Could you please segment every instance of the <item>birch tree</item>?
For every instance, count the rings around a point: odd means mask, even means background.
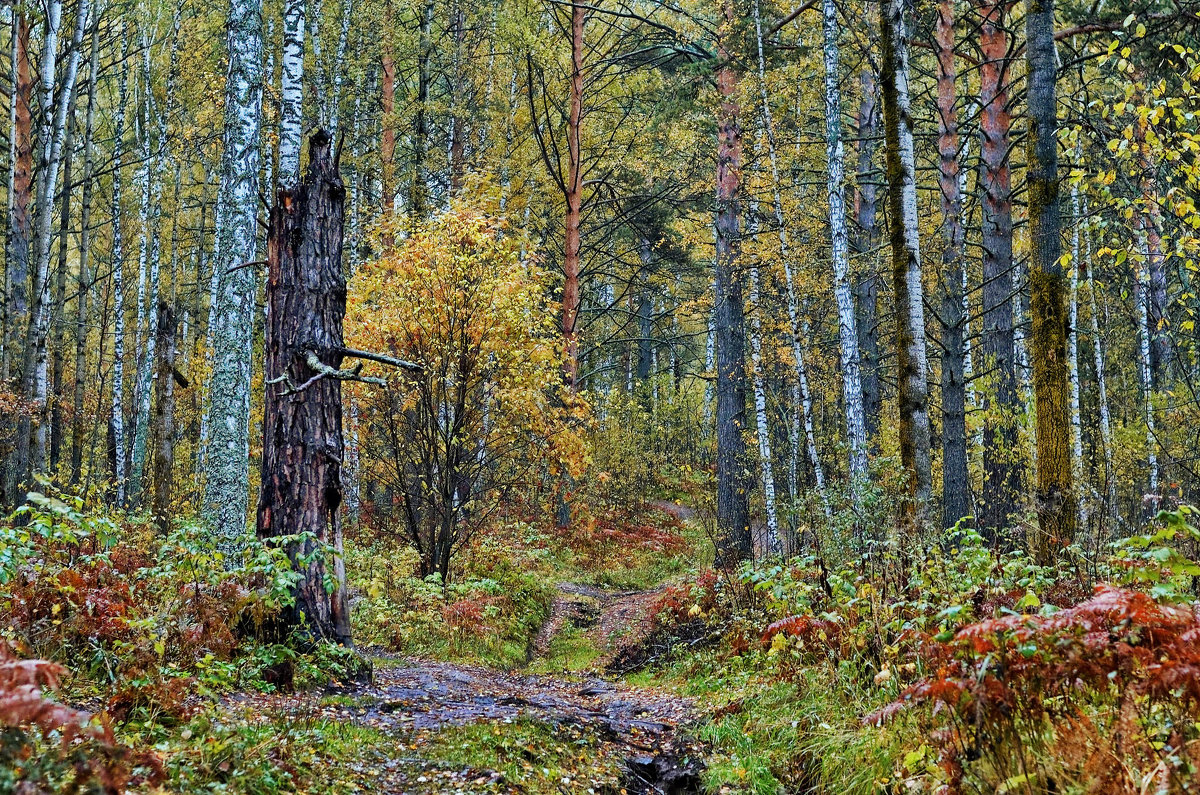
[[[901,463],[908,472],[912,517],[918,517],[931,494],[930,434],[924,320],[924,305],[918,227],[912,122],[908,84],[908,49],[903,0],[886,0],[881,25],[881,87],[886,146],[886,157],[893,287],[897,320],[898,398],[900,423],[899,432]]]
[[[822,0],[826,148],[831,255],[834,273],[834,293],[838,311],[840,358],[851,484],[855,494],[867,475],[866,429],[863,408],[858,333],[849,275],[849,243],[846,218],[844,174],[844,153],[841,131],[841,96],[839,62],[837,5],[835,0]]]
[[[786,303],[792,353],[796,376],[793,386],[792,422],[789,429],[790,454],[789,483],[791,498],[796,501],[798,494],[798,467],[801,423],[803,423],[807,456],[812,467],[817,491],[825,500],[825,485],[824,470],[817,451],[806,367],[798,297],[794,274],[795,270],[783,208],[777,143],[766,80],[766,71],[760,3],[756,0],[753,5],[758,63],[758,78],[763,128],[766,140],[772,192],[772,208],[779,242],[781,263],[784,271],[786,291]],[[711,351],[705,355],[711,359]]]
[[[124,410],[125,325],[124,320],[124,247],[122,213],[123,178],[121,173],[126,119],[125,109],[128,95],[128,68],[126,64],[128,53],[127,27],[122,23],[121,36],[123,42],[114,125],[112,196],[112,235],[111,260],[113,305],[114,309],[112,381],[111,385],[110,454],[114,484],[113,493],[118,504],[123,504],[126,497],[126,468]]]
[[[262,90],[261,51],[261,0],[231,0],[228,18],[228,73],[225,91],[225,113],[219,189],[224,201],[216,221],[218,239],[213,264],[216,274],[217,289],[209,321],[213,328],[213,366],[208,423],[210,437],[206,458],[203,512],[217,533],[227,554],[237,553],[236,540],[245,530],[249,483],[249,412],[255,284],[255,271],[248,264],[254,259],[256,246],[259,158],[259,129]]]
[[[42,108],[39,139],[42,147],[39,159],[36,207],[36,265],[34,269],[31,311],[25,343],[24,382],[23,393],[44,417],[48,395],[48,368],[47,345],[52,314],[50,267],[52,235],[58,175],[61,167],[67,128],[67,115],[73,104],[83,39],[89,16],[88,0],[81,0],[61,82],[56,84],[58,39],[62,8],[61,0],[53,0],[46,6],[46,24],[40,63]],[[28,472],[31,465],[40,472],[47,462],[48,423],[41,420],[33,430],[30,440],[29,418],[23,416],[18,434],[18,465],[22,473]],[[28,451],[32,442],[32,462]]]
[[[280,115],[278,183],[280,187],[295,185],[299,181],[302,128],[304,45],[305,23],[305,0],[285,0],[283,16],[283,50],[281,64]]]

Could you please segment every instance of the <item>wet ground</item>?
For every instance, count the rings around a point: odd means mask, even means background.
[[[700,792],[701,749],[687,739],[686,727],[695,715],[693,702],[662,690],[632,686],[598,674],[625,645],[635,642],[659,591],[616,592],[573,584],[562,584],[551,617],[535,642],[534,656],[544,655],[555,637],[568,623],[589,633],[600,654],[588,675],[540,675],[411,658],[380,660],[372,684],[344,686],[321,694],[235,697],[228,702],[231,709],[284,720],[321,719],[365,725],[396,739],[394,746],[372,754],[352,772],[368,790],[378,793],[516,793],[532,791],[528,785],[501,774],[501,760],[470,765],[441,762],[436,751],[440,738],[473,728],[494,734],[506,754],[505,733],[520,736],[515,727],[537,725],[557,748],[517,748],[535,774],[547,754],[578,756],[578,774],[563,774],[554,791],[611,794],[661,793],[671,795]],[[621,771],[614,782],[612,770]]]

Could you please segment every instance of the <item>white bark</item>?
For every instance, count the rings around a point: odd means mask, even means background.
[[[143,35],[144,63],[143,67],[145,116],[142,151],[144,178],[140,214],[142,233],[139,247],[138,322],[145,317],[146,327],[143,349],[139,353],[134,395],[134,433],[130,463],[130,491],[133,501],[140,498],[147,455],[147,442],[151,404],[151,382],[156,351],[158,317],[157,308],[160,283],[160,256],[159,227],[161,216],[163,154],[165,150],[164,114],[156,112],[152,82],[150,35]],[[156,126],[159,134],[156,150],[151,134],[152,120],[159,120]]]
[[[220,192],[225,198],[224,207],[218,220],[216,255],[213,265],[218,286],[210,316],[213,327],[213,364],[208,429],[211,436],[205,460],[205,484],[202,511],[219,537],[229,565],[237,565],[237,540],[245,531],[249,481],[249,413],[256,272],[246,264],[254,259],[256,249],[262,71],[261,0],[231,0],[227,29],[229,65],[225,94],[224,143],[220,172]]]
[[[856,495],[867,476],[867,455],[865,421],[861,385],[861,371],[856,320],[849,275],[848,233],[846,219],[844,172],[844,153],[841,132],[841,97],[839,65],[837,6],[835,0],[823,0],[825,116],[829,216],[834,277],[834,290],[839,319],[840,363],[843,385],[850,473],[852,490]]]
[[[351,5],[350,0],[342,0],[339,36],[337,46],[335,63],[333,71],[333,84],[330,99],[330,109],[327,115],[330,133],[336,135],[340,118],[340,110],[344,78],[344,67],[351,17]]]
[[[305,25],[305,0],[285,0],[283,22],[283,48],[281,67],[279,153],[278,183],[280,187],[288,187],[297,183],[300,176],[300,167],[302,124],[302,91]]]
[[[124,355],[125,337],[124,314],[124,261],[122,219],[122,175],[121,171],[128,81],[127,68],[124,63],[128,50],[127,41],[123,48],[118,89],[118,100],[114,112],[114,128],[112,198],[112,264],[114,321],[113,330],[114,343],[111,394],[111,415],[112,441],[115,451],[114,477],[116,502],[123,505],[126,494],[125,472],[126,468],[124,420]],[[126,30],[123,24],[121,39],[126,40]]]
[[[1079,185],[1075,182],[1070,190],[1074,222],[1072,226],[1069,307],[1069,324],[1067,344],[1068,370],[1071,391],[1070,402],[1071,436],[1073,481],[1081,486],[1084,482],[1081,413],[1081,383],[1078,358],[1078,298],[1081,261],[1081,228],[1082,222]],[[1087,516],[1087,499],[1079,499],[1078,504],[1078,517],[1081,526],[1086,526]],[[1081,160],[1081,146],[1076,144],[1076,161]]]
[[[779,535],[773,465],[763,372],[763,350],[762,309],[760,297],[759,270],[756,264],[752,264],[749,270],[750,335],[752,379],[756,422],[767,536],[767,549],[770,554],[778,554],[782,552]],[[753,237],[755,226],[756,203],[750,202],[746,229]]]
[[[10,304],[13,287],[10,269],[6,264],[4,271],[4,324],[3,335],[0,340],[4,347],[0,360],[0,380],[6,383],[10,380],[13,334],[11,326],[13,319],[10,315]],[[14,206],[16,164],[17,156],[17,101],[9,100],[9,149],[6,210],[6,219],[12,219]],[[10,65],[9,74],[10,86],[15,87],[17,82],[18,48],[17,17],[11,5],[0,7],[4,24],[8,27],[10,36]],[[10,235],[6,235],[4,248],[6,263],[11,262],[11,252]]]
[[[42,149],[39,165],[36,206],[36,264],[34,272],[34,291],[26,343],[26,394],[42,412],[47,404],[48,392],[47,343],[52,312],[50,296],[50,265],[55,197],[67,126],[67,115],[73,104],[79,65],[82,58],[82,42],[90,14],[88,0],[80,0],[69,54],[57,95],[55,91],[56,62],[62,7],[62,0],[51,0],[46,6],[46,31],[40,64],[42,115],[40,130]],[[32,443],[34,470],[39,471],[46,461],[47,439],[47,422],[40,422],[34,430]]]
[[[811,400],[809,396],[798,299],[788,235],[784,217],[778,163],[777,145],[766,82],[760,3],[756,0],[753,7],[755,20],[761,109],[766,137],[771,175],[773,212],[777,228],[787,291],[786,301],[792,341],[792,350],[796,376],[794,385],[793,416],[789,437],[791,448],[789,484],[793,501],[798,498],[798,457],[800,417],[802,413],[805,430],[808,457],[813,468],[816,489],[825,503],[825,482],[823,468],[816,448]],[[861,397],[861,381],[856,376],[855,381],[859,395],[857,415],[862,423],[862,439],[865,452],[865,425]],[[852,328],[855,341],[854,349],[857,362],[857,330]]]
[[[1149,253],[1144,231],[1139,230],[1137,238],[1142,260],[1136,263],[1136,285],[1135,302],[1137,314],[1139,350],[1138,364],[1143,393],[1143,406],[1146,428],[1146,449],[1148,473],[1148,493],[1153,501],[1157,502],[1159,483],[1159,472],[1153,399],[1154,387],[1151,369],[1151,341],[1153,332],[1150,326],[1149,305],[1151,298],[1150,292]]]
[[[1084,261],[1087,269],[1087,285],[1090,304],[1090,330],[1093,341],[1093,352],[1097,386],[1101,440],[1105,469],[1106,490],[1110,515],[1116,517],[1116,485],[1113,467],[1113,447],[1110,410],[1108,400],[1102,337],[1100,331],[1099,316],[1095,285],[1091,272],[1091,244],[1090,223],[1083,230]],[[1082,213],[1085,218],[1089,215],[1086,195],[1082,201]]]
[[[904,273],[904,283],[908,296],[908,306],[896,308],[904,316],[897,318],[897,324],[904,324],[908,348],[905,354],[912,371],[900,373],[899,396],[902,412],[909,411],[914,459],[912,463],[915,496],[918,503],[928,502],[931,491],[930,432],[923,289],[916,190],[916,173],[912,115],[910,107],[908,41],[905,21],[904,0],[889,0],[884,24],[888,25],[893,49],[894,85],[898,132],[895,144],[899,162],[899,174],[889,174],[890,190],[899,190],[900,218],[890,222],[900,224],[907,263]],[[884,91],[885,128],[890,130],[887,87]],[[826,17],[826,31],[831,30],[834,20],[831,11]],[[893,236],[893,247],[899,241]],[[834,0],[825,0],[831,7]],[[827,79],[827,93],[831,90]],[[895,164],[889,164],[890,173]]]

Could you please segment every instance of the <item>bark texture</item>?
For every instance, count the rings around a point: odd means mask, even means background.
[[[730,569],[753,554],[749,527],[749,465],[744,434],[746,423],[746,377],[743,276],[739,267],[740,245],[740,183],[742,144],[737,99],[738,75],[730,61],[730,54],[722,40],[719,55],[722,61],[717,74],[717,84],[721,99],[717,117],[718,148],[716,182],[714,335],[716,352],[717,498],[717,545],[716,566]],[[725,0],[725,25],[730,26],[735,18],[732,2]]]
[[[914,518],[919,516],[931,493],[930,435],[922,276],[919,246],[912,122],[909,104],[907,38],[904,16],[904,0],[887,0],[881,32],[882,69],[881,81],[888,190],[889,225],[897,332],[899,435],[901,462],[909,475],[908,491]]]
[[[985,390],[985,416],[983,454],[984,473],[981,527],[988,538],[998,540],[1009,527],[1021,485],[1016,417],[1018,402],[1013,323],[1012,283],[1012,212],[1011,179],[1008,160],[1011,119],[1008,106],[1009,56],[1005,22],[1008,0],[984,0],[979,4],[980,24],[979,40],[983,59],[980,69],[982,188],[982,324],[983,371],[990,373],[990,389]]]
[[[938,62],[937,87],[939,176],[943,245],[941,267],[942,299],[940,309],[942,336],[941,397],[942,403],[942,526],[951,527],[970,512],[966,427],[966,407],[963,284],[965,271],[963,257],[964,234],[958,153],[959,140],[954,45],[954,0],[940,0],[935,31],[936,54]]]
[[[842,376],[850,476],[853,490],[857,495],[859,486],[867,477],[866,426],[864,415],[857,323],[849,276],[849,244],[846,217],[844,174],[844,151],[841,132],[841,95],[839,65],[837,6],[834,0],[823,0],[825,118],[829,216],[834,279],[834,290],[839,319],[840,364]]]
[[[174,398],[176,343],[176,327],[174,313],[170,305],[160,300],[157,309],[157,335],[156,388],[153,426],[155,443],[153,461],[153,482],[152,515],[161,532],[165,533],[170,529],[173,480],[174,447],[175,443]]]
[[[259,136],[262,89],[261,0],[231,0],[228,27],[229,68],[226,89],[224,139],[219,190],[223,198],[216,221],[218,238],[213,265],[217,285],[209,320],[213,330],[213,357],[208,424],[210,438],[205,458],[205,484],[202,511],[220,537],[229,565],[236,565],[239,552],[237,540],[245,531],[249,482],[249,415],[255,287],[255,271],[246,264],[256,259],[258,179],[260,162]]]
[[[350,625],[344,583],[336,581],[332,594],[324,587],[327,575],[332,576],[337,564],[327,553],[340,554],[343,453],[341,382],[332,372],[341,369],[346,283],[341,270],[345,189],[331,155],[329,134],[319,130],[310,141],[310,163],[303,181],[295,188],[280,191],[270,216],[268,244],[267,322],[265,336],[265,383],[261,486],[257,514],[257,533],[262,540],[304,533],[305,538],[287,541],[287,552],[302,577],[296,586],[294,606],[284,618],[288,625],[305,627],[314,637],[350,644]]]
[[[1027,158],[1031,256],[1030,261],[1033,379],[1037,413],[1036,440],[1038,454],[1036,504],[1039,530],[1032,546],[1035,559],[1047,566],[1073,541],[1077,524],[1076,498],[1071,466],[1069,381],[1067,367],[1067,309],[1068,279],[1061,262],[1061,229],[1057,140],[1056,95],[1057,60],[1054,39],[1054,0],[1030,0],[1026,15],[1029,129],[1026,151]]]
[[[580,306],[580,282],[582,191],[581,133],[583,90],[583,47],[585,16],[585,6],[576,2],[572,5],[571,28],[571,64],[570,95],[566,134],[567,138],[568,172],[564,188],[566,204],[564,256],[563,261],[564,278],[562,298],[563,309],[562,328],[565,345],[565,378],[567,386],[572,392],[577,391],[579,346],[577,325]]]

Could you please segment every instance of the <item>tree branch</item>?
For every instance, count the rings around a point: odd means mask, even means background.
[[[371,361],[411,371],[418,372],[424,369],[421,365],[382,354],[354,349],[345,347],[341,347],[339,351],[343,356]]]

